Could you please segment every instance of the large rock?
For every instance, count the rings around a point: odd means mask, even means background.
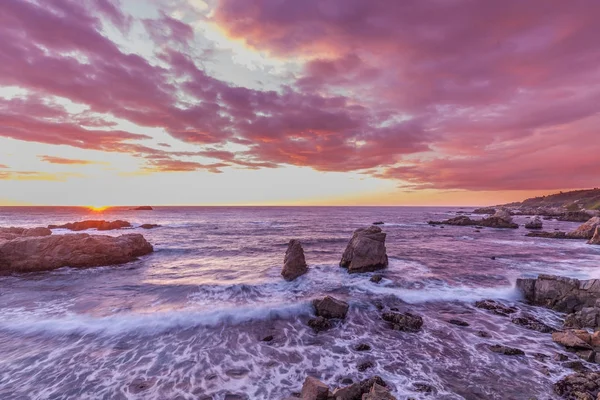
[[[593,216],[588,213],[584,211],[569,211],[571,212],[566,212],[557,218],[560,221],[581,222],[586,222]]]
[[[299,240],[291,239],[289,243],[284,259],[284,265],[281,274],[286,281],[291,281],[304,274],[308,271],[308,267],[306,263],[303,248]]]
[[[421,330],[423,323],[422,317],[414,314],[408,313],[386,312],[382,314],[382,319],[390,323],[392,329],[400,331],[409,332],[417,332]]]
[[[326,296],[325,298],[321,299],[315,299],[313,303],[315,310],[316,315],[322,317],[329,319],[333,318],[344,319],[347,313],[349,308],[348,304],[340,300],[334,298],[330,296]]]
[[[499,209],[501,210],[497,210],[493,217],[503,220],[508,223],[512,223],[513,221],[513,219],[510,212],[506,209]]]
[[[527,278],[523,278],[517,279],[516,286],[522,293],[525,299],[532,304],[547,307],[562,312],[571,313],[582,310],[585,307],[594,307],[596,304],[596,300],[600,298],[600,279],[582,280],[575,279],[550,275],[539,275],[537,279]]]
[[[369,393],[363,395],[361,400],[396,400],[396,398],[390,393],[388,389],[378,384],[374,384],[371,389]]]
[[[8,228],[0,228],[0,240],[11,240],[20,237],[27,237],[48,236],[52,234],[51,230],[43,227],[31,228],[10,227]]]
[[[560,332],[556,332],[552,333],[552,340],[557,343],[562,345],[568,348],[576,350],[583,350],[592,349],[591,345],[585,339],[581,334],[577,334],[581,332],[573,331],[569,330],[569,331]],[[586,333],[589,338],[589,333],[582,331]]]
[[[386,235],[378,226],[369,226],[371,227],[357,229],[354,233],[343,254],[340,264],[341,267],[347,268],[349,273],[370,272],[388,267],[388,257],[386,253],[385,241]]]
[[[600,225],[600,217],[595,216],[591,218],[575,230],[567,234],[568,237],[580,239],[592,239],[596,230]]]
[[[509,214],[510,220],[505,219],[506,215],[503,213],[501,213],[502,217],[495,215],[482,219],[476,219],[474,220],[466,216],[460,216],[452,218],[447,220],[441,221],[429,221],[428,223],[431,225],[442,225],[465,226],[481,226],[493,228],[505,228],[514,229],[518,228],[518,224],[512,222],[512,218]]]
[[[535,229],[533,230],[542,229],[543,227],[543,223],[540,217],[538,216],[537,215],[534,219],[525,224],[525,228],[528,229]]]
[[[113,221],[97,220],[85,220],[87,221],[82,221],[64,224],[62,225],[49,225],[48,228],[51,229],[67,229],[73,231],[81,231],[91,229],[96,229],[102,231],[113,230],[125,228],[131,228],[132,226],[129,222],[120,220]]]
[[[586,372],[580,372],[569,375],[555,383],[553,388],[554,388],[555,393],[566,399],[589,400],[596,400],[600,393],[600,373],[593,371],[588,371]]]
[[[372,390],[373,386],[377,385],[385,388],[387,385],[380,376],[373,376],[373,377],[350,385],[342,388],[338,388],[334,390],[333,395],[334,400],[362,400],[364,395],[369,393]]]
[[[600,245],[600,227],[596,227],[596,228],[595,232],[593,236],[588,242],[588,244],[591,244]]]
[[[329,394],[329,389],[327,385],[315,378],[310,376],[306,378],[302,388],[301,395],[301,400],[328,400]]]
[[[485,208],[480,208],[476,209],[471,213],[476,214],[487,214],[491,215],[495,214],[497,210],[495,208],[489,207],[483,207]]]
[[[69,235],[57,235],[34,237],[23,237],[5,241],[0,241],[0,273],[46,271],[68,266],[73,267],[91,267],[120,264],[132,261],[153,251],[153,247],[139,234],[130,234],[117,237],[82,234],[71,234]]]

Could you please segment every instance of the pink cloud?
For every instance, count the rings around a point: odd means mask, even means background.
[[[96,164],[97,162],[87,160],[71,159],[66,158],[43,155],[44,156],[38,156],[42,161],[47,162],[52,164],[69,165],[87,165]]]

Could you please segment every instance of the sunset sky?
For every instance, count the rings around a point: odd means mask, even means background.
[[[0,205],[200,205],[311,204],[418,205],[493,205],[559,190],[600,187],[600,0],[413,0],[0,0]]]

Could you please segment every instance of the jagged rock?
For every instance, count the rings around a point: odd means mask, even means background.
[[[72,234],[68,235],[57,235],[34,237],[22,237],[7,241],[0,241],[0,273],[46,271],[67,266],[81,268],[120,264],[132,261],[153,251],[153,247],[139,234],[129,234],[116,237],[82,234]]]
[[[328,330],[332,328],[333,324],[327,319],[319,316],[319,317],[309,319],[308,322],[308,326],[312,328],[314,332],[319,332]]]
[[[327,385],[315,378],[310,376],[305,379],[302,389],[301,394],[301,400],[327,400],[329,396],[329,389]]]
[[[595,233],[596,228],[600,226],[600,217],[596,216],[591,218],[575,230],[571,232],[567,233],[567,236],[571,238],[584,239],[592,239]]]
[[[341,267],[347,268],[349,273],[370,272],[388,267],[388,257],[386,253],[385,241],[386,235],[379,227],[375,226],[370,226],[372,227],[356,229],[343,254],[340,264]]]
[[[424,393],[435,393],[436,391],[434,387],[426,383],[418,382],[413,384],[412,389],[417,392]]]
[[[563,367],[571,369],[578,372],[584,372],[589,371],[589,367],[588,369],[581,361],[569,361],[562,363]]]
[[[338,388],[333,391],[333,398],[336,400],[362,400],[364,394],[369,393],[374,385],[378,385],[383,387],[387,387],[387,385],[380,376],[374,376],[370,378],[353,384],[342,388]]]
[[[556,332],[552,333],[552,340],[557,343],[562,345],[568,348],[575,349],[581,349],[583,350],[592,349],[591,345],[580,337],[582,335],[578,335],[573,331],[565,331],[561,332]]]
[[[10,240],[15,239],[21,237],[27,237],[48,236],[52,234],[52,232],[50,229],[42,227],[30,228],[10,227],[8,228],[0,228],[0,240]]]
[[[519,349],[501,345],[490,345],[489,348],[492,352],[498,353],[511,356],[516,355],[524,355],[525,353],[521,350]]]
[[[321,299],[315,299],[313,302],[313,307],[314,305],[316,315],[319,316],[330,319],[331,318],[335,318],[344,319],[348,311],[349,307],[348,303],[342,301],[334,298],[330,296],[326,296],[325,298]]]
[[[579,222],[585,222],[589,220],[592,216],[588,213],[584,211],[569,211],[571,212],[566,212],[561,215],[556,219],[560,221]]]
[[[596,327],[600,326],[600,309],[596,303],[594,307],[584,307],[579,311],[569,314],[566,318],[564,324],[565,327],[577,328],[592,327]]]
[[[543,227],[543,223],[539,216],[536,216],[534,219],[525,224],[525,228],[528,229],[533,229],[535,230],[544,228]]]
[[[69,223],[61,225],[49,225],[47,229],[67,229],[73,231],[81,231],[91,229],[96,229],[100,231],[113,230],[125,228],[131,228],[132,226],[129,222],[120,220],[113,221],[95,220],[87,220],[84,221]]]
[[[566,399],[583,400],[596,400],[598,395],[600,392],[600,373],[592,371],[588,371],[586,372],[580,372],[569,375],[555,383],[553,387],[555,393]]]
[[[512,318],[511,322],[518,325],[522,326],[526,328],[544,333],[550,333],[554,331],[554,329],[538,320],[532,316],[524,314],[519,317]]]
[[[396,398],[390,393],[388,389],[382,386],[375,383],[372,387],[369,393],[362,395],[362,400],[396,400]]]
[[[284,259],[284,265],[281,274],[286,281],[291,281],[308,272],[308,267],[305,260],[304,251],[300,241],[296,239],[292,239],[289,243]]]
[[[382,317],[385,321],[390,322],[392,329],[400,331],[411,332],[416,332],[421,329],[423,324],[423,320],[420,316],[409,313],[386,312],[382,314]]]
[[[487,300],[476,301],[475,307],[491,311],[495,314],[500,315],[505,317],[518,311],[515,307],[506,306],[494,300],[485,299]]]
[[[600,245],[600,227],[596,227],[596,228],[595,232],[593,236],[588,242],[588,244],[591,244]]]
[[[525,299],[532,304],[547,307],[562,312],[571,313],[582,310],[585,307],[595,307],[596,300],[600,298],[600,279],[582,280],[541,274],[537,279],[527,278],[521,278],[517,279],[516,286],[523,294]]]

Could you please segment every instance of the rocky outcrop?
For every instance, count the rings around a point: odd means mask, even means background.
[[[474,304],[476,308],[484,309],[492,312],[497,315],[507,317],[511,314],[518,312],[517,308],[513,307],[506,306],[494,300],[487,299],[485,300],[478,301]]]
[[[543,223],[540,217],[538,216],[537,215],[534,219],[525,224],[525,228],[528,229],[538,230],[543,228]]]
[[[566,235],[571,238],[584,239],[592,239],[597,228],[600,227],[600,217],[592,217],[590,219],[575,230]]]
[[[389,392],[387,388],[377,384],[374,384],[368,394],[363,394],[362,400],[395,400],[396,398]]]
[[[530,237],[549,238],[554,239],[573,239],[569,237],[568,237],[566,233],[561,231],[548,232],[546,231],[543,231],[539,232],[530,232],[525,235],[525,236]]]
[[[511,320],[512,323],[522,326],[528,329],[533,330],[544,333],[549,333],[554,331],[554,329],[540,321],[534,317],[527,314],[523,314],[517,317],[513,317]]]
[[[150,211],[154,209],[150,206],[138,206],[140,207],[136,207],[132,210],[137,211]]]
[[[591,244],[600,245],[600,227],[596,227],[596,228],[595,232],[593,236],[588,242],[588,244]]]
[[[10,227],[8,228],[0,228],[0,240],[10,240],[15,239],[21,237],[27,237],[48,236],[52,234],[51,230],[43,227],[31,228]]]
[[[315,315],[323,317],[329,319],[344,319],[348,311],[349,307],[347,303],[327,295],[324,299],[316,299],[312,302],[315,309]]]
[[[369,395],[375,385],[376,385],[382,388],[389,394],[386,384],[381,377],[375,375],[374,377],[358,382],[342,388],[338,388],[333,391],[333,398],[336,400],[362,400],[365,395]],[[372,397],[369,399],[395,399],[395,397]],[[381,389],[377,391],[381,393]]]
[[[423,323],[422,317],[408,312],[404,313],[392,312],[386,312],[382,314],[382,319],[390,323],[390,327],[395,330],[407,332],[417,332],[421,330]]]
[[[557,218],[560,221],[581,222],[585,222],[589,220],[589,219],[593,216],[588,213],[584,211],[570,211],[564,213]]]
[[[483,207],[485,208],[480,208],[476,209],[471,213],[476,214],[487,214],[491,215],[495,214],[497,210],[495,208],[489,207]]]
[[[308,267],[305,260],[304,251],[300,241],[296,239],[292,239],[289,243],[284,259],[284,265],[281,274],[286,281],[291,281],[308,272]]]
[[[79,268],[123,264],[134,260],[153,251],[153,247],[139,234],[130,234],[117,237],[82,234],[72,234],[68,235],[56,235],[32,237],[22,237],[6,241],[0,241],[0,273],[46,271],[68,266]]]
[[[340,264],[341,267],[347,268],[349,273],[355,273],[368,272],[386,268],[388,265],[388,258],[385,245],[386,234],[377,226],[369,226],[371,227],[356,229],[343,254]]]
[[[118,229],[127,228],[131,228],[132,226],[129,222],[120,220],[113,221],[95,220],[88,220],[84,221],[69,223],[61,225],[49,225],[47,229],[67,229],[73,231],[81,231],[91,229],[96,229],[100,231],[114,230]]]
[[[547,307],[562,312],[570,313],[582,310],[583,308],[595,306],[596,300],[600,298],[600,279],[584,280],[548,275],[539,275],[537,279],[527,278],[523,278],[517,279],[516,286],[522,293],[525,299],[532,304]]]
[[[552,333],[552,340],[557,343],[570,349],[575,350],[589,350],[593,348],[590,344],[591,339],[591,335],[587,331],[581,330],[582,331],[574,330],[566,330],[568,331],[556,332]]]
[[[327,385],[315,378],[310,376],[306,378],[302,388],[301,395],[301,399],[306,400],[328,400],[329,394],[329,389]]]
[[[477,226],[495,228],[505,228],[514,229],[518,228],[518,224],[512,222],[512,218],[508,220],[495,215],[487,218],[474,220],[466,216],[460,216],[446,220],[442,221],[429,221],[428,223],[431,225],[442,225],[465,226]]]
[[[502,209],[497,210],[493,217],[503,220],[508,223],[514,222],[513,221],[510,211],[506,209],[502,208]]]
[[[143,224],[139,226],[141,227],[139,228],[146,229],[153,229],[161,226],[158,224]]]
[[[593,371],[589,371],[585,372],[580,372],[569,375],[555,383],[553,387],[555,393],[566,399],[589,400],[596,400],[600,393],[600,373]]]

